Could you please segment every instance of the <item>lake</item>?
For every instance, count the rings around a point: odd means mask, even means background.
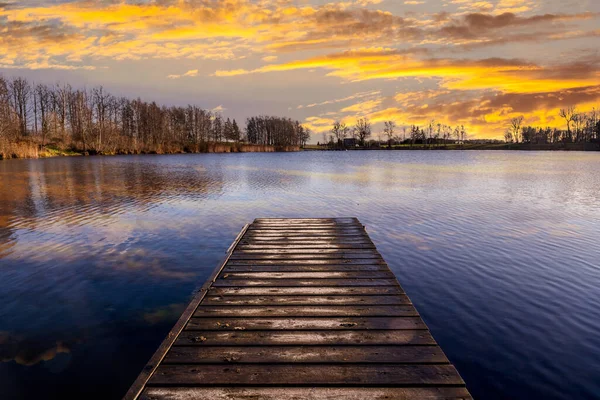
[[[3,400],[60,397],[121,398],[196,292],[219,262],[242,227],[257,217],[358,217],[476,399],[531,399],[600,398],[600,154],[575,152],[431,151],[359,151],[355,152],[324,152],[95,157],[0,161],[0,384]]]

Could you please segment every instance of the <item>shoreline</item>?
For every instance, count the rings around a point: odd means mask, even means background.
[[[13,154],[7,157],[0,152],[0,161],[22,159],[39,159],[69,157],[106,156],[133,155],[163,155],[186,154],[235,153],[254,153],[320,151],[428,151],[432,150],[455,151],[471,151],[475,150],[498,151],[572,151],[592,152],[600,151],[600,143],[570,143],[548,144],[532,144],[528,143],[512,144],[473,144],[440,146],[416,145],[396,145],[391,148],[385,147],[328,148],[309,145],[305,147],[295,146],[278,146],[258,145],[238,143],[206,143],[193,149],[187,148],[165,150],[123,150],[100,152],[84,152],[80,150],[67,150],[49,146],[42,149],[30,149],[25,155],[19,154]]]
[[[584,151],[589,152],[600,151],[600,143],[563,143],[549,144],[515,143],[509,144],[501,143],[499,144],[491,143],[489,144],[454,144],[441,146],[417,144],[415,145],[395,145],[390,148],[386,146],[378,147],[335,148],[317,147],[317,145],[309,145],[302,150],[305,151],[426,151],[433,150],[456,151],[483,150],[489,150],[496,151],[500,150],[519,151]]]
[[[230,153],[298,152],[303,150],[298,146],[282,146],[262,145],[242,143],[204,143],[199,145],[178,147],[171,147],[166,149],[150,150],[143,149],[139,150],[89,151],[62,149],[51,145],[40,148],[36,145],[27,148],[26,151],[12,150],[9,146],[9,150],[4,153],[0,150],[0,161],[14,159],[38,159],[64,157],[108,156],[127,155],[156,155],[179,154]]]

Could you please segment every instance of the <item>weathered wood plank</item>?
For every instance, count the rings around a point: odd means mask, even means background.
[[[372,248],[324,248],[320,249],[316,248],[306,247],[304,248],[291,248],[269,249],[240,249],[236,251],[236,256],[247,255],[258,255],[281,256],[288,257],[288,255],[294,255],[299,254],[313,257],[317,255],[327,255],[331,254],[336,255],[371,255],[380,258],[380,254]]]
[[[214,287],[232,287],[255,286],[288,287],[311,286],[393,286],[397,285],[396,279],[218,279],[213,284]]]
[[[267,364],[276,363],[340,363],[344,364],[359,363],[401,363],[412,364],[449,363],[443,352],[436,346],[331,346],[325,347],[321,346],[313,347],[308,346],[298,347],[272,346],[268,348],[260,347],[205,347],[183,346],[173,348],[163,362],[168,364],[245,363]]]
[[[403,294],[404,292],[400,286],[384,286],[362,287],[282,287],[212,287],[209,293],[216,296],[234,295],[243,296],[247,295],[252,296],[265,296],[269,295],[280,296],[306,295],[325,296],[367,295],[384,295]]]
[[[329,229],[323,228],[304,229],[300,228],[262,228],[260,229],[251,229],[250,233],[246,235],[249,237],[253,235],[265,235],[269,234],[274,235],[283,235],[283,236],[291,234],[314,235],[318,236],[321,235],[366,235],[366,233],[363,229],[355,228],[338,229],[332,228]]]
[[[211,292],[202,303],[204,305],[251,305],[260,306],[283,305],[356,305],[360,306],[367,305],[406,305],[411,303],[406,295],[378,296],[318,296],[314,295],[310,296],[213,296]]]
[[[258,253],[236,252],[231,259],[232,261],[241,260],[309,260],[327,260],[334,259],[357,260],[369,259],[382,260],[381,256],[377,253],[368,251],[358,252],[344,252],[339,250],[334,253],[316,253],[316,249],[314,254],[309,250],[303,250],[303,253],[298,254],[290,253]]]
[[[141,396],[141,400],[230,400],[234,399],[255,400],[366,400],[405,400],[409,399],[428,400],[471,400],[472,398],[465,387],[424,387],[418,388],[408,387],[404,388],[394,387],[369,388],[357,387],[228,387],[181,387],[177,388],[169,387],[148,387]]]
[[[254,346],[259,345],[263,346],[278,345],[432,345],[436,343],[427,330],[390,330],[324,331],[243,331],[182,331],[174,345],[221,346]]]
[[[293,223],[297,222],[316,221],[322,221],[345,222],[359,222],[358,218],[354,217],[337,217],[333,218],[328,217],[324,218],[256,218],[253,223],[261,223],[280,222]]]
[[[413,305],[384,305],[362,306],[343,306],[339,305],[325,306],[210,306],[201,304],[196,310],[194,317],[216,316],[227,317],[227,316],[248,317],[255,317],[282,316],[291,317],[320,316],[324,317],[333,316],[419,316]]]
[[[364,230],[364,226],[358,223],[341,223],[319,222],[313,222],[315,223],[291,224],[276,224],[254,223],[250,225],[250,229],[254,230],[267,229],[303,229],[307,230],[314,229],[337,229],[341,230],[346,229],[357,229]]]
[[[328,259],[283,259],[279,260],[230,260],[227,264],[227,266],[240,265],[386,265],[382,259]]]
[[[329,317],[325,318],[311,317],[279,317],[249,318],[245,317],[191,318],[185,330],[216,330],[223,331],[232,330],[236,331],[243,330],[354,330],[374,329],[379,330],[414,330],[427,329],[420,317],[389,317]]]
[[[293,224],[277,223],[255,223],[251,225],[255,229],[322,229],[344,229],[348,228],[355,229],[363,229],[363,226],[357,223],[344,223],[315,222],[311,223],[299,223]]]
[[[370,271],[389,271],[389,268],[385,265],[378,265],[263,265],[255,266],[235,265],[226,267],[223,271],[226,273],[235,272],[250,272],[254,271],[259,272],[340,272],[359,271],[363,272]]]
[[[292,244],[317,244],[321,243],[325,244],[329,243],[334,244],[336,243],[345,244],[361,243],[366,244],[374,244],[368,238],[367,236],[351,237],[326,237],[304,236],[255,236],[251,237],[248,237],[240,241],[240,245],[263,245],[268,243],[283,244],[287,243]]]
[[[261,271],[243,272],[224,272],[220,274],[219,278],[226,279],[330,279],[334,278],[341,279],[393,279],[394,275],[389,271],[376,271],[358,272],[354,271],[350,272],[304,272],[265,272]]]
[[[335,238],[367,238],[368,236],[365,231],[356,230],[354,231],[327,231],[323,230],[314,232],[298,230],[292,231],[270,230],[255,230],[250,233],[245,234],[245,239],[256,237],[267,237],[271,236],[278,237],[296,237]]]
[[[460,385],[464,383],[452,365],[421,365],[391,364],[371,365],[312,365],[308,366],[300,364],[288,365],[268,365],[236,364],[235,366],[223,365],[161,365],[149,381],[149,385],[198,384],[205,384],[209,382],[213,385],[355,385],[365,386],[388,385]]]
[[[344,251],[353,250],[375,249],[375,245],[368,243],[322,243],[305,241],[305,242],[291,244],[289,243],[276,243],[270,242],[262,244],[252,244],[237,246],[240,251],[254,250],[255,251],[259,250],[261,251],[268,250],[272,252],[283,250],[346,250]]]

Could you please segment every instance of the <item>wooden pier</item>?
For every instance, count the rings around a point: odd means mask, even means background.
[[[193,300],[128,392],[124,399],[162,400],[167,399],[262,399],[275,400],[306,399],[471,399],[464,382],[438,345],[356,217],[331,219],[257,219],[243,230],[230,248],[226,257]]]

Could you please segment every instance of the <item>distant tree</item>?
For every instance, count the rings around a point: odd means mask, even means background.
[[[342,125],[340,121],[339,120],[334,122],[332,129],[330,131],[333,136],[335,139],[336,144],[340,144],[342,140]]]
[[[233,132],[232,139],[237,142],[239,142],[241,139],[241,132],[239,127],[235,119],[233,121]]]
[[[519,143],[521,128],[524,119],[523,115],[518,117],[512,118],[510,121],[510,127],[512,135],[513,138],[516,143]]]
[[[14,78],[10,83],[10,89],[12,93],[12,98],[13,102],[12,106],[16,111],[19,123],[19,131],[22,136],[27,136],[27,128],[29,116],[29,98],[31,91],[31,87],[27,80],[20,78]]]
[[[214,142],[218,142],[222,141],[223,131],[223,122],[222,117],[220,114],[216,114],[213,121],[212,126],[212,137]]]
[[[223,126],[223,134],[224,138],[228,141],[235,141],[235,134],[234,130],[233,125],[230,118],[227,118],[224,123]]]
[[[512,131],[509,129],[507,129],[504,135],[505,142],[507,143],[511,143],[513,142],[513,138]]]
[[[365,140],[371,136],[371,126],[370,121],[366,118],[359,118],[356,123],[354,127],[354,131],[358,139],[361,146],[365,146]]]
[[[310,139],[312,135],[312,131],[309,128],[303,127],[299,140],[300,140],[300,145],[303,147],[305,147],[307,143]]]
[[[573,139],[571,129],[571,124],[573,121],[577,113],[575,107],[567,107],[569,108],[559,110],[559,116],[564,119],[567,125],[567,140],[570,141]]]
[[[391,148],[392,142],[392,140],[394,136],[396,126],[395,122],[390,120],[391,121],[385,121],[384,124],[384,133],[387,138],[388,142],[388,148]]]
[[[349,129],[346,124],[341,122],[338,120],[339,121],[335,121],[333,126],[330,132],[331,132],[334,138],[336,143],[339,145],[343,145],[344,138],[345,139],[348,135]]]
[[[258,143],[258,123],[255,117],[252,117],[247,119],[246,124],[246,137],[249,143],[255,144]]]

